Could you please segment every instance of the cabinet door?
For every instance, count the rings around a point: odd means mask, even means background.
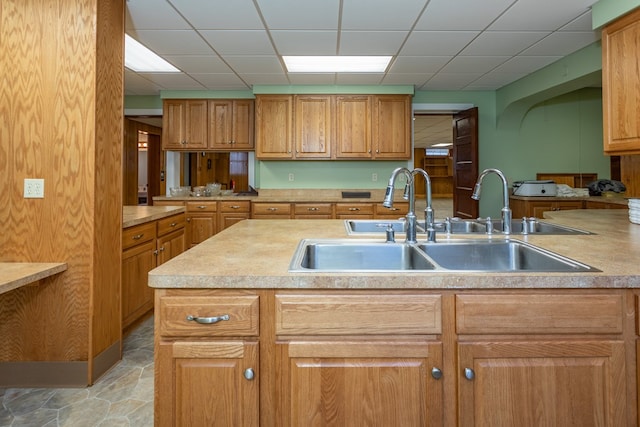
[[[157,241],[157,250],[158,256],[157,261],[157,265],[160,265],[185,251],[186,244],[185,233],[184,229],[181,229],[163,236],[159,237]]]
[[[474,342],[459,344],[459,426],[491,427],[510,426],[528,427],[547,426],[622,426],[626,421],[624,342],[602,341],[505,342]]]
[[[233,135],[231,147],[232,150],[253,150],[255,146],[254,137],[254,124],[255,120],[254,115],[254,100],[235,100],[233,103],[233,122],[232,120]]]
[[[640,110],[640,76],[638,72],[638,53],[640,49],[640,10],[627,15],[604,28],[602,35],[602,87],[603,109],[604,151],[608,155],[619,154],[635,154],[640,153],[640,118],[638,114]]]
[[[185,121],[186,111],[186,105],[184,100],[165,100],[163,104],[163,131],[162,136],[164,149],[182,149],[186,138]]]
[[[363,342],[353,341],[295,341],[278,345],[277,355],[280,359],[279,398],[278,406],[282,408],[280,426],[413,426],[417,427],[442,425],[442,381],[432,376],[432,369],[441,367],[441,344],[415,341],[402,342],[390,341]]]
[[[243,220],[250,218],[250,212],[232,212],[230,213],[220,213],[219,230],[217,231],[221,231]]]
[[[207,149],[207,100],[187,100],[186,105],[185,127],[186,133],[186,140],[185,149]]]
[[[292,158],[293,136],[293,98],[289,95],[258,95],[255,102],[256,114],[256,157],[260,159],[288,159]]]
[[[411,102],[409,95],[375,95],[374,99],[372,124],[373,154],[373,159],[411,159],[411,121],[412,117]]]
[[[254,342],[234,341],[178,341],[176,342],[161,342],[157,345],[156,368],[163,373],[156,375],[155,389],[163,391],[155,394],[155,425],[160,427],[179,426],[200,427],[259,426],[258,344]]]
[[[148,286],[148,272],[156,267],[156,244],[155,240],[151,240],[124,251],[122,257],[122,327],[126,328],[146,312],[153,308],[153,289]]]
[[[189,214],[187,218],[187,244],[192,247],[202,242],[215,234],[217,229],[216,214],[199,213],[197,214]]]
[[[295,139],[296,151],[294,157],[299,158],[329,159],[331,157],[332,133],[331,118],[333,113],[331,96],[297,95],[295,98]]]
[[[372,106],[371,96],[351,96],[345,95],[336,97],[336,135],[335,139],[336,143],[336,158],[372,158],[371,143],[371,126]]]
[[[232,144],[233,137],[232,133],[233,121],[233,100],[209,100],[208,109],[209,121],[209,144],[210,148],[224,150],[229,149]]]
[[[205,149],[207,146],[207,100],[165,100],[163,104],[163,148],[173,150],[198,149]]]

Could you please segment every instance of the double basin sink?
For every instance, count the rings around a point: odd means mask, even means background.
[[[299,243],[289,267],[289,272],[469,272],[597,272],[601,270],[522,241],[507,238],[493,239],[447,239],[434,243],[428,242],[412,244],[404,242],[386,242],[382,240],[343,238],[345,239],[304,239]],[[384,233],[390,227],[399,232],[404,232],[404,223],[400,221],[385,222],[366,220],[346,220],[347,229],[352,228],[353,232],[348,234],[367,233]],[[451,233],[486,233],[486,228],[482,228],[483,223],[479,221],[455,221],[451,224],[464,224],[464,229],[460,226],[451,229]],[[591,234],[579,230],[538,222],[542,227],[538,233],[553,234]]]

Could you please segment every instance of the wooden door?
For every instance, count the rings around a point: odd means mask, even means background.
[[[383,427],[394,426],[411,427],[442,426],[442,381],[432,376],[432,368],[441,366],[441,343],[410,341],[406,342],[390,341],[331,341],[296,341],[278,345],[276,356],[280,358],[279,399],[278,406],[282,408],[279,425],[288,426]]]
[[[256,157],[259,159],[288,159],[292,158],[293,136],[293,98],[289,95],[258,95],[255,102],[256,114]]]
[[[479,173],[478,154],[478,109],[475,107],[468,110],[462,111],[453,116],[453,184],[454,188],[453,197],[453,206],[454,216],[466,219],[476,219],[479,215],[479,207],[478,202],[470,198]]]
[[[336,115],[335,154],[336,158],[351,158],[355,159],[372,157],[371,121],[372,111],[372,103],[371,96],[347,95],[336,96]]]
[[[598,426],[621,426],[625,424],[626,418],[624,343],[620,341],[578,341],[561,340],[541,342],[474,342],[459,344],[459,425],[479,427]]]
[[[259,423],[259,384],[258,377],[259,371],[258,344],[253,342],[235,341],[197,341],[179,342],[162,342],[157,345],[156,368],[165,369],[169,380],[162,384],[156,383],[156,389],[163,388],[161,393],[156,392],[155,425],[159,427],[257,427]]]
[[[332,136],[332,117],[333,113],[332,102],[332,97],[327,95],[297,95],[295,98],[295,143],[296,149],[294,158],[298,158],[329,159],[331,156]]]

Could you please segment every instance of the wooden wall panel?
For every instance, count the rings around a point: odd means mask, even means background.
[[[0,182],[0,218],[3,228],[0,238],[0,261],[42,262],[55,261],[68,263],[68,270],[40,285],[17,290],[0,296],[0,336],[4,337],[0,351],[0,361],[87,361],[109,345],[119,340],[118,325],[106,324],[110,318],[119,319],[119,305],[120,265],[122,120],[122,75],[123,1],[58,0],[45,7],[37,0],[3,0],[0,9],[1,69],[3,83],[0,87],[0,166],[3,178]],[[46,196],[42,199],[24,199],[22,194],[24,178],[44,178]]]

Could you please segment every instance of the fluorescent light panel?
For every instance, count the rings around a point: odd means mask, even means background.
[[[384,73],[392,57],[390,56],[282,56],[288,71],[292,73],[335,73],[339,72],[352,73]]]
[[[169,63],[149,49],[125,33],[125,67],[137,72],[181,72],[178,69]]]
[[[454,144],[452,143],[436,143],[438,144],[433,144],[432,147],[446,147],[451,146]]]

